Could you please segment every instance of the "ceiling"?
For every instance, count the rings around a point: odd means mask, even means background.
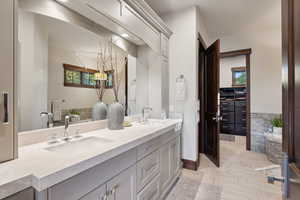
[[[204,19],[210,38],[216,38],[231,35],[236,32],[244,31],[263,30],[281,30],[281,0],[145,0],[159,15],[163,15],[167,13],[176,11],[196,5],[200,8],[201,17]]]

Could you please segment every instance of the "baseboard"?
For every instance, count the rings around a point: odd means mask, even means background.
[[[199,159],[196,161],[189,160],[183,159],[182,160],[183,164],[183,168],[191,170],[197,171],[199,164]]]

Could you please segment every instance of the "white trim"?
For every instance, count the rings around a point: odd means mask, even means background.
[[[160,31],[169,38],[170,38],[173,33],[168,27],[166,24],[152,8],[143,0],[125,0],[126,4],[127,3],[142,16],[153,26]]]

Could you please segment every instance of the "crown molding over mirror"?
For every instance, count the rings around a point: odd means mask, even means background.
[[[169,38],[170,38],[173,33],[168,27],[166,24],[154,10],[143,0],[125,0],[125,2],[126,2],[148,21],[150,24],[160,31]]]

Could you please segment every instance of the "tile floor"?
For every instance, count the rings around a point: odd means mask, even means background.
[[[245,143],[244,138],[240,137],[233,141],[221,141],[220,149],[221,157],[221,168],[216,168],[205,156],[201,156],[200,168],[197,171],[183,170],[183,175],[169,194],[166,200],[281,200],[281,184],[277,183],[278,184],[271,185],[266,182],[266,176],[271,174],[276,175],[280,175],[280,169],[268,171],[256,171],[255,169],[269,166],[273,164],[268,161],[265,155],[258,153],[245,151]]]

